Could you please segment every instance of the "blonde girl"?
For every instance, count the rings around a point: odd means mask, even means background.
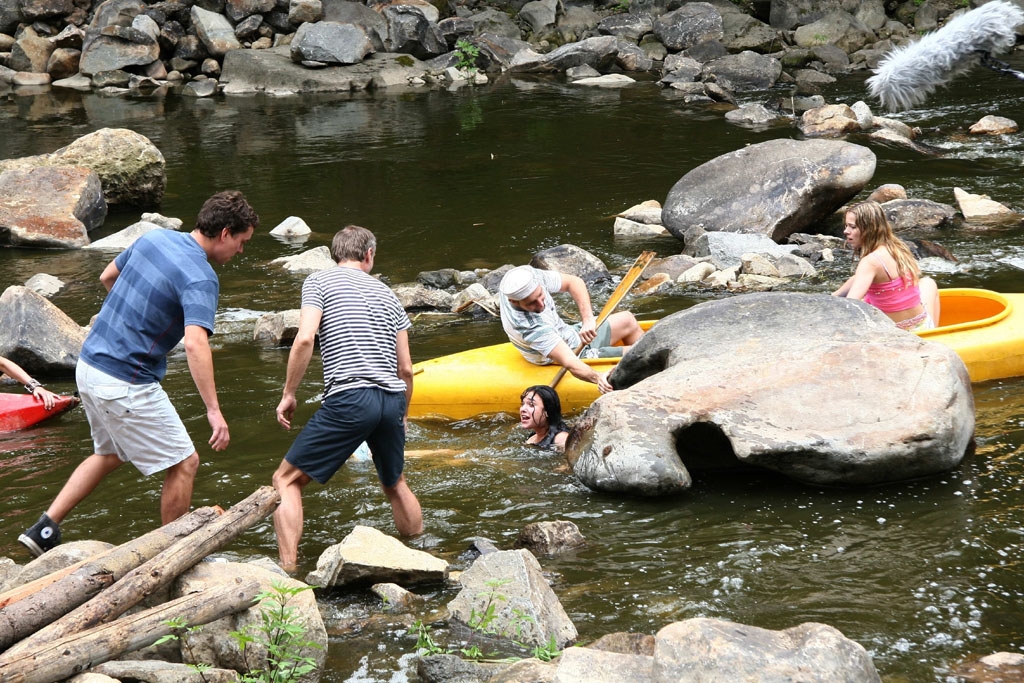
[[[930,278],[923,278],[916,260],[904,242],[895,235],[881,205],[873,200],[852,205],[845,214],[844,236],[860,258],[854,273],[833,295],[862,300],[880,309],[902,329],[912,331],[931,329],[937,325],[939,317],[939,298],[937,284]]]

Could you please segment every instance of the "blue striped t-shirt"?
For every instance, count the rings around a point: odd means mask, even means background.
[[[160,382],[166,374],[166,356],[183,338],[185,325],[198,325],[212,334],[219,293],[219,282],[204,250],[191,234],[161,229],[149,232],[138,239],[114,261],[120,273],[106,298],[81,351],[80,358],[90,365],[126,382],[140,384]]]

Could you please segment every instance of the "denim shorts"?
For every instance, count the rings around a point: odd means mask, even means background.
[[[329,395],[303,428],[285,456],[285,460],[319,483],[324,485],[359,447],[364,440],[369,447],[381,484],[389,488],[396,485],[403,472],[405,439],[404,418],[406,407],[404,393],[388,392],[378,388],[355,388],[338,391]]]
[[[188,458],[196,449],[166,393],[158,382],[134,385],[114,377],[79,360],[76,369],[76,380],[80,396],[90,427],[95,453],[102,455],[116,455],[122,462],[130,462],[145,476],[165,470]]]

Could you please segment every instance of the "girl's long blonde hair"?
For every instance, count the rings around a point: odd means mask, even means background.
[[[877,201],[865,201],[850,206],[846,212],[853,215],[855,225],[860,229],[861,241],[859,256],[863,257],[881,247],[885,247],[896,262],[897,276],[901,278],[908,274],[912,277],[914,284],[918,282],[921,273],[917,261],[903,240],[895,235],[882,207]]]

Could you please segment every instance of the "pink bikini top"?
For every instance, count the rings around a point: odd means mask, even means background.
[[[894,278],[884,282],[871,285],[864,297],[864,301],[876,307],[887,314],[911,309],[921,304],[919,285],[915,284],[911,275],[905,275],[900,278]],[[885,272],[891,279],[891,275],[883,263],[875,256]]]

